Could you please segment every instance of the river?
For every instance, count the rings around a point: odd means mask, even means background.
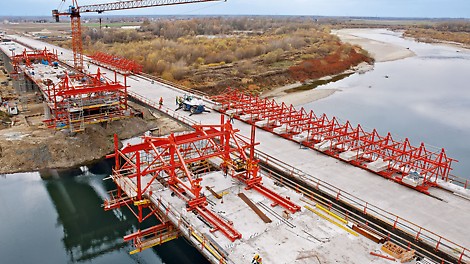
[[[96,165],[66,172],[39,172],[4,175],[0,177],[0,252],[2,263],[160,263],[208,263],[199,253],[182,238],[134,255],[127,254],[133,248],[122,240],[123,236],[142,227],[128,210],[105,212],[101,206],[108,190],[115,188],[111,181],[103,181],[110,173],[110,164],[104,161]],[[316,89],[342,89],[331,96],[305,105],[307,109],[313,109],[317,114],[325,112],[329,117],[336,116],[364,126],[377,128],[382,135],[389,131],[396,137],[409,137],[415,146],[422,141],[428,144],[445,148],[449,156],[460,160],[454,166],[454,174],[464,177],[470,176],[470,142],[468,138],[470,126],[470,90],[468,86],[470,67],[470,52],[458,48],[420,43],[401,38],[399,33],[383,30],[358,31],[359,36],[407,47],[414,52],[416,56],[398,60],[376,63],[374,70],[361,74],[354,74],[342,80],[324,85]]]
[[[133,255],[127,254],[134,248],[129,244],[124,242],[122,237],[140,228],[146,228],[146,226],[140,226],[135,217],[126,209],[105,212],[101,206],[108,191],[116,188],[111,180],[103,181],[110,173],[110,163],[103,161],[93,166],[62,172],[55,171],[11,174],[0,176],[0,249],[1,263],[95,263],[122,263],[157,264],[162,263],[173,264],[208,263],[198,251],[182,238],[168,242],[161,246],[155,247]]]
[[[382,29],[371,29],[369,30],[358,30],[352,34],[359,37],[400,46],[412,51],[417,55],[408,58],[376,63],[373,70],[362,74],[355,74],[341,80],[318,87],[317,89],[338,89],[342,90],[326,98],[303,105],[307,109],[312,109],[317,114],[325,113],[330,117],[337,116],[344,122],[348,120],[357,126],[358,122],[369,131],[376,128],[382,136],[390,131],[395,139],[409,138],[415,147],[423,142],[428,146],[434,146],[439,149],[444,148],[448,156],[459,161],[453,165],[454,170],[450,173],[463,178],[470,178],[470,89],[469,85],[470,61],[470,51],[457,47],[446,45],[419,43],[410,39],[403,38],[400,33]]]

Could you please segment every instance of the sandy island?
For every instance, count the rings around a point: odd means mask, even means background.
[[[342,41],[361,46],[361,47],[369,52],[376,62],[382,62],[398,60],[410,57],[415,56],[415,53],[405,47],[362,37],[355,35],[362,32],[366,33],[371,31],[371,29],[342,29],[331,32],[337,35]],[[291,104],[295,106],[304,104],[325,98],[341,90],[339,89],[313,89],[305,91],[286,93],[286,90],[301,86],[301,82],[284,86],[273,89],[262,94],[262,97],[266,97],[273,98],[280,102],[284,102],[289,105]],[[362,63],[353,70],[356,72],[364,72],[372,69],[374,67],[366,63]]]

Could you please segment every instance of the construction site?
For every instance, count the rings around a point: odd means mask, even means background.
[[[470,230],[466,227],[470,219],[470,181],[451,174],[455,160],[442,148],[435,148],[424,144],[412,145],[408,139],[395,139],[391,133],[381,134],[375,129],[369,130],[348,121],[342,122],[337,118],[247,93],[239,89],[226,89],[224,93],[212,96],[143,73],[141,65],[121,57],[103,53],[85,56],[83,52],[80,15],[84,13],[99,13],[117,10],[217,1],[213,0],[154,0],[150,1],[126,1],[81,6],[75,1],[64,10],[52,10],[53,18],[66,17],[71,21],[72,50],[62,48],[22,35],[3,35],[0,44],[1,58],[13,88],[9,94],[3,93],[2,104],[12,118],[3,124],[13,126],[18,112],[34,111],[24,121],[69,134],[81,134],[95,124],[107,126],[117,121],[142,116],[142,112],[129,104],[136,104],[171,119],[184,128],[164,133],[158,127],[130,141],[121,142],[116,134],[112,137],[113,148],[107,158],[113,161],[113,169],[107,180],[114,182],[116,189],[108,193],[102,205],[105,211],[130,210],[139,223],[157,221],[156,225],[124,235],[122,239],[134,247],[128,254],[136,254],[180,237],[184,238],[211,263],[413,263],[470,263]]]

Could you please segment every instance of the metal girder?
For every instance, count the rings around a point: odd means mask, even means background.
[[[273,201],[273,205],[281,205],[293,213],[301,209],[286,198],[262,186],[262,179],[258,173],[258,160],[254,158],[255,134],[255,129],[252,125],[251,138],[242,138],[229,122],[225,122],[222,115],[220,125],[193,125],[195,131],[164,137],[142,136],[142,143],[126,146],[120,150],[115,135],[115,153],[107,157],[114,157],[116,165],[112,177],[115,182],[122,190],[121,195],[125,197],[132,197],[134,205],[138,205],[138,212],[134,213],[140,222],[143,218],[140,205],[147,203],[141,201],[152,195],[152,187],[156,181],[163,186],[167,186],[186,203],[186,210],[195,211],[213,226],[212,232],[220,231],[232,241],[241,238],[241,234],[237,231],[229,221],[206,208],[207,202],[205,196],[201,194],[201,183],[202,179],[199,175],[195,175],[189,168],[189,164],[216,157],[222,159],[225,168],[235,168],[237,164],[234,159],[240,159],[243,164],[236,173],[232,173],[232,176],[245,183],[248,189],[252,188]],[[129,207],[130,203],[125,199],[121,199],[127,202],[116,203],[117,206],[124,205]],[[136,187],[129,187],[131,182],[135,183]],[[113,200],[120,201],[118,197],[113,196]],[[249,149],[249,155],[245,152]]]
[[[438,178],[447,180],[452,169],[451,165],[454,159],[448,157],[443,149],[439,150],[429,151],[423,143],[418,147],[412,146],[408,139],[396,141],[389,132],[386,136],[380,136],[374,128],[371,132],[364,131],[360,125],[354,128],[349,121],[342,123],[335,117],[329,118],[324,114],[318,116],[312,111],[308,112],[304,109],[296,110],[292,105],[288,106],[283,103],[279,104],[273,100],[261,98],[230,89],[225,93],[211,98],[221,104],[220,113],[236,113],[235,117],[248,123],[255,124],[264,129],[289,139],[301,141],[303,145],[313,148],[336,158],[340,158],[342,153],[350,152],[348,162],[359,167],[369,169],[368,164],[376,161],[388,164],[385,170],[381,169],[375,172],[380,175],[394,180],[401,183],[403,178],[412,173],[416,173],[423,178],[423,183],[413,188],[422,191],[426,191],[428,186],[435,185]],[[249,118],[244,118],[243,114],[254,115]],[[296,139],[297,135],[302,136],[303,139]],[[266,123],[271,126],[259,125]]]
[[[102,13],[108,11],[121,10],[130,9],[151,7],[183,4],[209,2],[220,1],[222,0],[130,0],[128,1],[123,1],[108,3],[89,5],[84,5],[79,8],[80,12],[93,12]]]
[[[139,64],[132,60],[129,60],[125,58],[114,55],[108,54],[102,52],[98,52],[91,56],[90,57],[98,64],[104,64],[104,66],[109,66],[119,71],[123,71],[125,73],[132,73],[137,74],[142,72],[143,66]]]
[[[98,69],[96,74],[82,74],[71,77],[67,74],[56,84],[46,83],[39,85],[51,110],[52,118],[45,121],[49,127],[66,127],[76,120],[76,122],[82,122],[86,124],[93,123],[106,122],[123,118],[127,109],[127,87],[116,81],[112,81],[104,76]]]
[[[22,53],[18,54],[15,54],[12,50],[12,54],[11,58],[13,66],[18,66],[23,63],[28,67],[32,66],[31,65],[31,61],[39,60],[43,60],[49,62],[47,63],[51,64],[55,61],[58,61],[58,58],[57,51],[54,50],[51,52],[45,48],[43,50],[39,50],[27,51],[25,48]]]

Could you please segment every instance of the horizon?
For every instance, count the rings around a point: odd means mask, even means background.
[[[284,1],[260,0],[255,1],[243,0],[227,0],[214,2],[145,8],[107,12],[103,16],[146,16],[150,15],[163,16],[183,16],[187,15],[200,16],[303,16],[381,18],[391,18],[456,19],[470,19],[470,1],[464,0],[389,0],[333,0],[327,3],[321,0],[292,0],[288,2]],[[4,2],[0,11],[0,17],[25,17],[36,16],[45,17],[50,16],[51,10],[56,9],[62,1],[38,0],[21,0],[17,2]],[[114,0],[78,0],[80,6],[99,3],[119,2]],[[63,6],[67,7],[71,4],[70,0],[64,2]]]

